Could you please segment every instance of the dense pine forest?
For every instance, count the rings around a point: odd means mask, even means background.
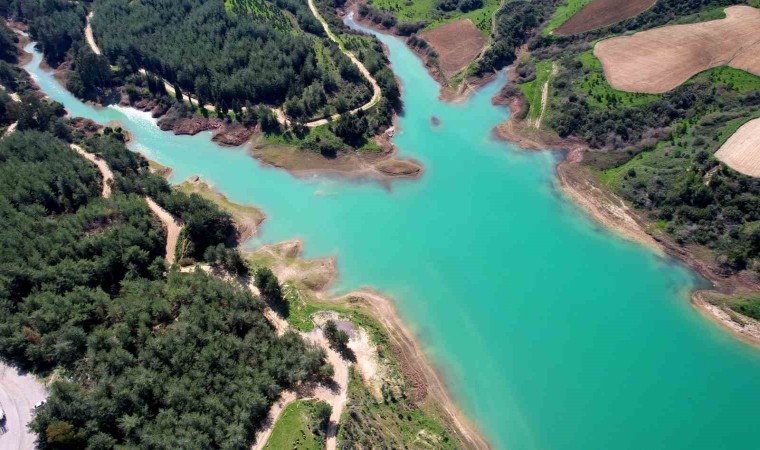
[[[186,223],[180,258],[211,262],[246,275],[247,268],[235,258],[236,237],[229,214],[195,194],[189,196],[171,189],[163,179],[150,173],[145,160],[127,150],[118,131],[87,136],[70,125],[61,105],[42,100],[30,92],[23,94],[24,108],[8,108],[19,121],[18,130],[0,140],[0,215],[4,225],[0,231],[0,356],[40,375],[53,375],[48,402],[36,412],[32,427],[38,435],[38,448],[198,448],[246,449],[278,393],[305,379],[320,380],[331,377],[332,367],[325,363],[323,350],[306,344],[293,332],[279,338],[262,313],[263,302],[244,289],[199,272],[183,273],[167,266],[163,256],[166,236],[160,222],[149,210],[143,196],[149,195]],[[105,159],[116,174],[111,198],[101,198],[101,176],[95,167],[68,147],[73,141]],[[15,72],[17,85],[23,84],[23,77]]]
[[[142,68],[159,75],[187,92],[194,93],[202,103],[208,102],[224,109],[237,110],[246,104],[286,105],[287,112],[297,120],[318,117],[355,108],[370,98],[371,92],[367,82],[346,56],[325,36],[321,26],[311,14],[305,2],[215,2],[197,0],[142,2],[137,3],[124,0],[105,0],[95,3],[93,25],[96,39],[111,63],[126,68],[133,73]]]

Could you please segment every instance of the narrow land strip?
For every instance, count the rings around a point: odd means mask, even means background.
[[[44,384],[31,374],[25,373],[14,367],[0,361],[0,405],[7,416],[0,432],[0,448],[7,450],[30,450],[35,448],[36,435],[28,427],[33,417],[34,406],[47,398],[47,390]]]

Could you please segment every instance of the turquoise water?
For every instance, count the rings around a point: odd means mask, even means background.
[[[395,299],[402,316],[419,335],[430,357],[442,370],[456,400],[497,449],[757,449],[760,432],[755,415],[760,404],[760,354],[705,319],[689,306],[686,296],[698,281],[684,268],[600,229],[558,191],[554,169],[560,155],[550,152],[526,152],[490,138],[491,128],[508,117],[507,109],[489,104],[504,79],[486,86],[461,105],[438,102],[438,88],[415,55],[396,38],[379,35],[390,50],[392,64],[403,85],[406,109],[395,140],[402,156],[418,158],[427,168],[421,180],[394,182],[390,191],[373,182],[355,182],[319,177],[299,180],[279,170],[262,167],[242,149],[221,148],[210,141],[208,132],[192,137],[162,133],[147,114],[120,107],[97,109],[80,103],[39,67],[39,53],[27,68],[49,96],[65,104],[70,113],[104,123],[116,119],[136,137],[131,148],[175,169],[174,182],[199,174],[236,202],[259,205],[269,215],[261,235],[250,246],[297,237],[304,238],[306,257],[336,255],[340,272],[336,292],[370,285]],[[441,118],[440,127],[431,126],[431,115]]]

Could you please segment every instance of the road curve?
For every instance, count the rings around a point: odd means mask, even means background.
[[[319,20],[328,37],[336,43],[342,51],[360,71],[365,78],[371,83],[373,91],[373,96],[368,102],[361,106],[350,111],[352,114],[362,110],[367,110],[376,105],[380,100],[382,93],[378,83],[367,69],[351,52],[347,50],[343,44],[333,33],[330,29],[328,24],[318,11],[313,0],[307,0],[313,15]],[[315,127],[328,123],[328,118],[323,118],[306,124],[307,127]],[[339,118],[341,114],[335,114],[330,117],[330,120],[335,120]]]
[[[151,210],[161,221],[167,231],[166,246],[166,262],[170,265],[174,263],[177,243],[183,227],[182,223],[172,215],[160,206],[152,199],[146,196],[145,200]]]
[[[110,198],[111,194],[111,184],[113,183],[114,177],[112,172],[105,161],[101,158],[91,153],[87,152],[79,146],[75,144],[71,144],[71,148],[86,159],[95,164],[101,173],[102,177],[102,196],[105,198]]]
[[[377,104],[381,97],[382,93],[378,83],[362,63],[349,51],[344,46],[332,32],[326,22],[316,8],[312,0],[309,0],[309,6],[314,16],[319,20],[330,39],[337,43],[342,52],[356,65],[364,77],[371,83],[373,91],[373,96],[368,102],[361,106],[350,111],[351,113],[355,113],[361,110],[368,110]],[[95,41],[90,19],[95,15],[93,10],[86,17],[85,35],[88,45],[95,54],[101,55],[102,53]],[[307,127],[314,128],[328,123],[332,120],[336,120],[340,118],[340,114],[334,114],[328,118],[323,118],[303,124]],[[273,108],[277,121],[282,125],[287,125],[289,121],[281,108]],[[168,93],[175,94],[175,87],[165,79],[161,78]],[[198,106],[199,102],[188,93],[185,93],[192,105]],[[205,104],[201,106],[208,111],[213,112],[217,110],[212,104]],[[144,74],[148,73],[143,67],[139,71]]]
[[[29,430],[28,426],[33,417],[33,408],[36,403],[46,399],[47,393],[45,385],[36,379],[33,375],[20,373],[16,368],[0,362],[0,405],[7,416],[0,432],[0,447],[4,450],[31,450],[35,448],[36,435]]]

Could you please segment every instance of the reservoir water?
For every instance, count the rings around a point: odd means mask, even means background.
[[[121,107],[94,108],[77,101],[40,64],[38,51],[26,68],[50,97],[64,104],[71,115],[90,118],[102,124],[117,119],[135,138],[130,148],[174,169],[175,183],[198,174],[235,202],[258,205],[269,215],[262,232],[250,246],[297,237],[304,239],[306,257],[336,256],[340,273],[336,292],[370,285],[396,300],[400,314],[417,333],[431,359],[439,367],[460,407],[478,424],[495,449],[539,449],[747,449],[760,447],[756,413],[760,404],[760,352],[739,341],[691,309],[686,296],[698,281],[683,267],[599,228],[558,191],[554,168],[561,155],[551,152],[527,152],[491,138],[491,128],[508,117],[508,109],[491,105],[490,98],[505,80],[486,85],[460,105],[438,102],[438,88],[416,56],[394,37],[377,35],[389,48],[393,68],[403,85],[405,109],[395,141],[401,155],[419,159],[427,169],[420,180],[394,182],[390,191],[375,182],[358,182],[320,177],[299,180],[278,169],[263,167],[243,149],[222,148],[211,142],[209,132],[190,137],[161,132],[148,114]],[[431,124],[432,114],[441,119],[439,127]]]

